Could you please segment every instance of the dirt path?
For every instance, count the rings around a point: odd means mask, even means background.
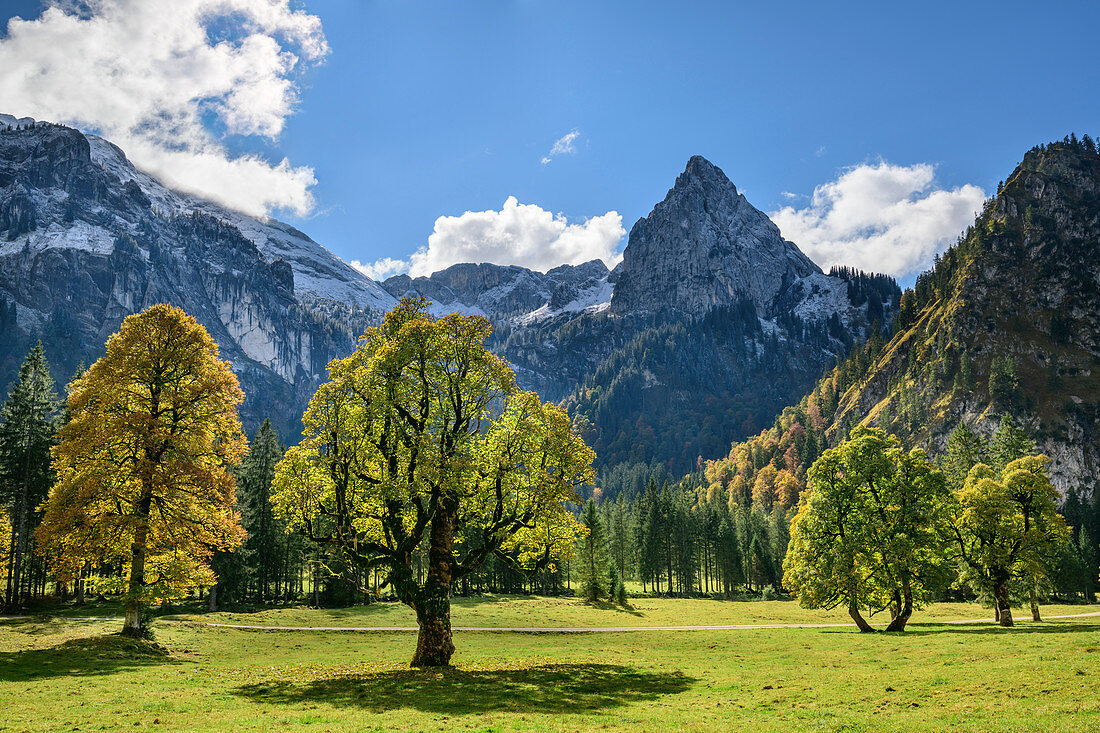
[[[703,625],[634,626],[580,627],[507,627],[455,626],[452,631],[461,632],[543,633],[614,633],[648,631],[662,631],[669,632],[813,628],[839,628],[852,627],[852,623],[806,623],[800,624],[762,623],[756,624]],[[346,632],[417,632],[419,627],[411,626],[284,626],[235,624],[167,619],[160,619],[160,623],[193,624],[216,628],[267,631]],[[950,625],[996,623],[988,618],[924,622],[915,625]],[[77,621],[122,621],[122,617],[49,617],[53,619]],[[1100,611],[1076,614],[1044,616],[1044,620],[1073,618],[1100,617]],[[35,616],[0,616],[0,619],[27,620],[43,617]],[[1030,623],[1030,619],[1023,619],[1023,623]]]
[[[658,631],[678,632],[685,631],[753,630],[764,629],[831,628],[852,627],[853,623],[806,623],[800,624],[763,623],[757,624],[703,625],[632,626],[582,627],[505,627],[455,626],[452,631],[473,632],[543,633],[568,633]],[[322,626],[273,626],[196,622],[211,627],[251,630],[304,631],[357,631],[412,632],[418,631],[418,626],[383,626],[357,627]],[[926,622],[930,624],[969,624],[994,623],[990,618]],[[1045,616],[1044,619],[1056,619],[1090,617],[1100,616],[1100,611],[1078,614]]]

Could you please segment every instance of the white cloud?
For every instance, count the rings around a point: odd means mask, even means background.
[[[409,266],[408,261],[394,259],[389,257],[385,257],[372,263],[364,263],[358,260],[352,260],[349,264],[370,278],[377,281],[382,281],[394,275],[407,271]]]
[[[623,257],[617,248],[625,233],[620,215],[614,210],[572,225],[562,214],[554,214],[535,205],[520,204],[515,197],[508,197],[500,211],[491,210],[437,218],[426,247],[421,247],[406,260],[382,259],[371,264],[351,263],[370,277],[377,279],[406,271],[413,276],[429,275],[457,263],[468,262],[523,266],[534,270],[545,271],[562,264],[577,264],[600,258],[611,268]]]
[[[947,248],[972,221],[987,197],[982,189],[970,184],[948,190],[936,187],[933,166],[926,164],[899,166],[880,161],[876,164],[862,164],[846,170],[837,179],[815,187],[809,207],[798,209],[788,205],[770,215],[784,235],[826,270],[837,263],[901,277],[915,273],[930,265],[934,254]]]
[[[297,76],[303,65],[320,62],[329,51],[318,17],[290,7],[290,0],[173,0],[167,3],[144,0],[88,0],[82,3],[53,0],[36,20],[11,19],[0,45],[0,104],[3,112],[73,125],[98,132],[120,146],[135,164],[179,188],[202,194],[254,215],[282,208],[303,216],[313,208],[314,173],[309,167],[294,167],[285,159],[275,164],[255,155],[232,156],[210,128],[229,134],[276,139],[298,100]]]
[[[551,162],[554,157],[567,154],[573,154],[575,151],[575,143],[580,136],[580,132],[575,129],[555,141],[549,153],[541,159],[541,164],[545,165]]]

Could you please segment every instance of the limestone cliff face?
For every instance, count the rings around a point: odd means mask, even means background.
[[[793,281],[821,270],[793,244],[783,239],[776,225],[762,212],[751,205],[720,169],[701,156],[694,156],[667,195],[646,218],[639,220],[631,230],[615,286],[611,309],[616,314],[641,312],[695,314],[749,299],[761,313],[769,312],[777,295]]]
[[[247,396],[242,413],[249,426],[269,416],[290,439],[296,434],[296,423],[328,360],[348,352],[354,344],[353,330],[379,313],[360,306],[337,324],[314,311],[315,289],[296,294],[296,267],[325,262],[325,253],[316,244],[304,243],[293,262],[269,256],[237,226],[245,217],[208,203],[188,209],[183,199],[131,167],[118,149],[64,126],[0,119],[0,298],[6,318],[0,319],[0,378],[7,383],[32,339],[42,338],[59,381],[67,380],[79,360],[88,363],[102,354],[104,342],[126,316],[162,301],[183,307],[205,325],[241,379]],[[355,285],[356,273],[346,284],[333,277],[327,289],[352,295],[375,288],[386,302],[393,301],[374,284]],[[251,220],[254,230],[280,231],[270,223]],[[342,272],[338,258],[328,255],[332,272]],[[270,249],[275,235],[260,241]],[[107,157],[92,157],[97,149]]]

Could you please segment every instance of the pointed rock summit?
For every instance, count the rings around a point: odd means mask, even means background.
[[[611,308],[616,314],[677,312],[696,315],[749,297],[761,313],[767,312],[782,289],[794,279],[822,271],[792,243],[783,239],[777,226],[765,214],[751,205],[719,168],[701,156],[693,156],[663,201],[632,227],[623,260],[617,269]]]

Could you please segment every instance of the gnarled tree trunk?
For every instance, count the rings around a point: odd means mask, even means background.
[[[910,583],[907,580],[903,582],[902,591],[900,595],[900,607],[885,630],[888,632],[900,631],[904,631],[907,622],[912,615],[913,607],[912,591]]]
[[[150,486],[145,486],[138,508],[141,523],[134,535],[134,541],[131,547],[131,566],[125,605],[125,615],[122,635],[139,638],[143,635],[141,619],[142,602],[141,597],[145,582],[145,568],[149,527],[148,518],[152,500],[152,490]]]
[[[429,565],[423,589],[417,594],[413,604],[419,627],[417,648],[411,664],[415,667],[434,667],[449,666],[454,649],[450,617],[450,593],[453,576],[453,554],[454,531],[458,505],[441,507],[432,521],[430,533],[429,556]],[[440,504],[450,504],[444,500]]]
[[[142,637],[141,612],[141,591],[144,584],[144,572],[146,555],[145,542],[145,531],[139,531],[132,547],[131,569],[125,606],[125,616],[122,635],[138,638]]]
[[[850,597],[849,606],[849,614],[859,629],[861,633],[865,633],[874,632],[875,630],[862,616],[859,610],[854,594]]]

